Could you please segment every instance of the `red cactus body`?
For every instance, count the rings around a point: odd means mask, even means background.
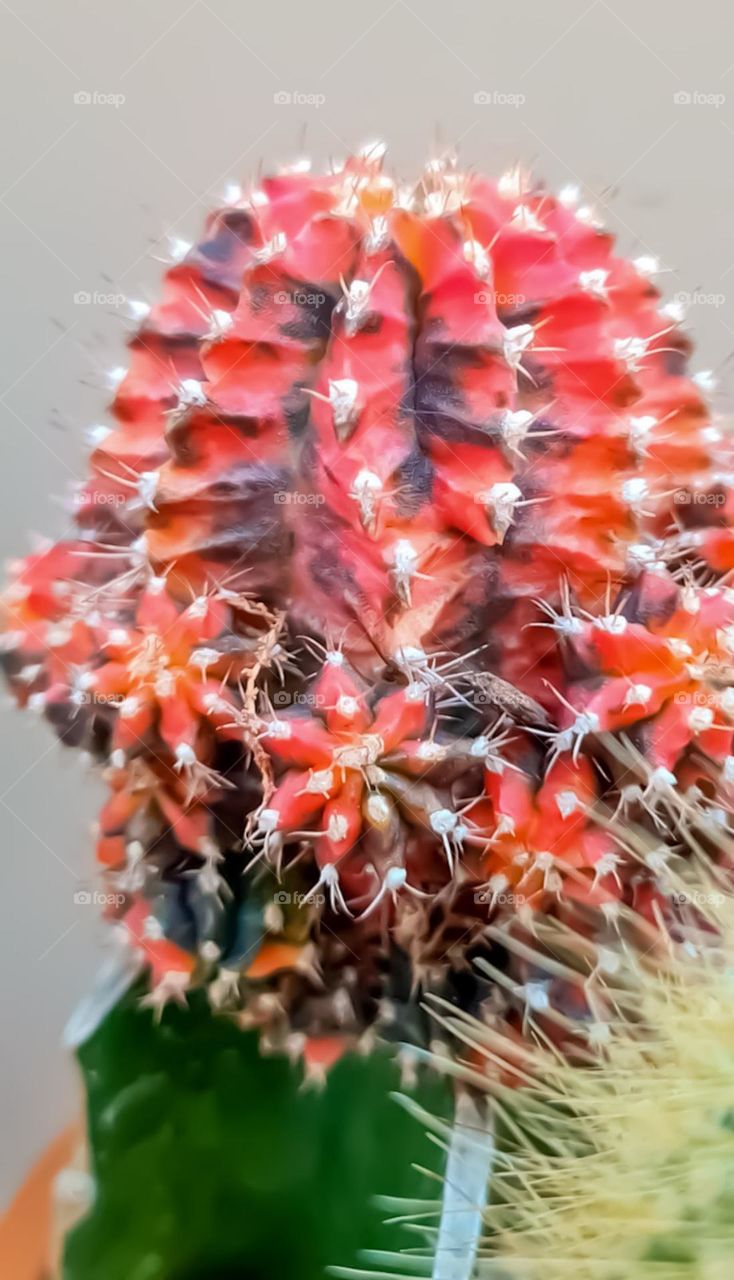
[[[167,270],[162,299],[143,319],[110,409],[114,426],[98,433],[77,511],[78,537],[21,561],[6,596],[5,667],[18,700],[45,711],[65,741],[88,746],[107,766],[112,793],[100,820],[99,857],[125,898],[120,912],[162,983],[179,964],[182,983],[213,978],[212,991],[279,1035],[352,1036],[419,1005],[424,989],[475,1002],[488,992],[478,979],[467,996],[468,957],[491,944],[486,924],[544,907],[601,940],[625,905],[643,908],[652,920],[674,909],[665,872],[684,816],[703,841],[729,823],[734,705],[729,690],[734,631],[731,453],[687,367],[689,341],[652,281],[654,261],[625,262],[590,212],[510,174],[496,184],[437,161],[414,191],[395,186],[370,148],[332,174],[283,171],[209,219],[204,239]],[[650,836],[650,856],[632,852],[614,822],[622,813]]]

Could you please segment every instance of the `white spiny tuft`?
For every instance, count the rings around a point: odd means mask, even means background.
[[[492,527],[500,542],[504,541],[506,535],[514,521],[515,509],[522,496],[520,489],[512,482],[499,482],[492,485],[490,489],[480,496],[487,507]]]
[[[168,239],[168,254],[170,261],[174,264],[178,264],[184,260],[193,247],[191,242],[179,237],[171,236]]]
[[[527,350],[531,347],[535,337],[535,328],[530,324],[522,324],[505,329],[503,336],[503,349],[505,359],[509,367],[516,371],[520,368],[523,356]]]
[[[607,284],[610,272],[601,268],[595,268],[583,271],[579,275],[579,285],[583,291],[600,300],[606,301],[608,297],[608,289]]]

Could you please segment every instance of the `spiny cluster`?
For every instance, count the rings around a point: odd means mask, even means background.
[[[646,951],[630,944],[600,959],[546,919],[541,927],[555,957],[555,982],[560,974],[570,986],[594,986],[598,1009],[607,1011],[587,1052],[587,1069],[581,1072],[540,1039],[533,1045],[512,1043],[497,1025],[493,1029],[449,1008],[437,1007],[437,1015],[467,1046],[465,1076],[476,1098],[488,1098],[495,1115],[508,1118],[491,1173],[491,1191],[471,1275],[529,1278],[577,1276],[581,1280],[644,1280],[721,1280],[730,1273],[734,1233],[732,1210],[734,1139],[731,1084],[734,1055],[732,960],[734,901],[722,880],[689,867],[677,890],[688,905],[663,948],[648,929]],[[465,1213],[458,1191],[445,1187],[444,1215]],[[395,1280],[406,1272],[405,1256],[392,1255]],[[525,955],[544,965],[543,955],[516,942]]]
[[[623,903],[658,919],[676,910],[661,874],[683,845],[706,848],[728,826],[734,773],[734,592],[726,584],[734,562],[732,449],[703,400],[711,375],[688,376],[689,345],[678,306],[661,302],[654,258],[626,261],[574,190],[551,196],[518,170],[493,183],[439,159],[408,189],[389,178],[376,145],[321,177],[298,164],[213,213],[199,245],[178,244],[157,305],[137,304],[128,368],[116,371],[109,426],[93,428],[89,478],[75,498],[76,534],[17,563],[5,600],[4,664],[17,701],[45,713],[62,737],[102,760],[111,793],[100,818],[99,859],[125,898],[118,913],[149,961],[156,1004],[200,981],[274,1038],[325,1057],[375,1024],[421,1040],[428,1033],[420,1003],[426,989],[473,1008],[500,990],[471,976],[477,953],[510,971],[515,961],[490,935],[497,917],[552,910],[602,946]],[[644,855],[625,838],[625,823],[645,832]]]

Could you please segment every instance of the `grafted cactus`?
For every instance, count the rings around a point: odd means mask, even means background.
[[[629,913],[665,936],[681,914],[667,872],[693,853],[721,862],[734,782],[732,667],[734,621],[731,447],[706,402],[712,375],[688,373],[690,346],[678,305],[662,302],[653,257],[628,262],[574,190],[552,195],[517,169],[494,183],[445,159],[431,163],[415,187],[393,182],[375,145],[321,176],[301,165],[279,171],[211,215],[198,245],[178,245],[157,304],[134,306],[140,322],[110,405],[110,425],[93,429],[89,477],[75,498],[76,535],[18,561],[5,597],[4,667],[18,701],[46,715],[65,743],[86,748],[102,766],[110,793],[100,816],[97,852],[116,903],[110,912],[149,975],[146,999],[158,1011],[196,989],[320,1076],[350,1048],[399,1039],[406,1074],[434,1036],[424,1001],[443,1000],[462,1013],[496,1018],[520,1044],[531,1016],[568,1054],[580,1051],[604,1021],[585,988],[507,937],[533,936],[541,912],[601,956],[613,951]]]
[[[99,859],[122,896],[118,913],[149,962],[156,1003],[202,981],[280,1041],[329,1056],[409,1003],[420,1040],[419,991],[456,992],[474,1003],[488,993],[466,976],[470,950],[485,947],[487,921],[544,906],[576,920],[599,911],[608,931],[620,900],[650,912],[669,909],[657,886],[659,860],[630,855],[610,816],[631,817],[672,848],[674,792],[684,792],[702,840],[721,820],[734,777],[729,670],[734,637],[729,449],[686,365],[690,346],[674,307],[662,305],[651,258],[628,263],[574,192],[552,196],[515,171],[494,184],[444,161],[431,164],[416,189],[394,184],[374,146],[325,176],[286,169],[210,217],[202,242],[180,250],[165,277],[161,301],[145,312],[114,394],[110,426],[95,430],[89,478],[76,500],[78,535],[20,561],[6,596],[5,666],[17,698],[48,716],[66,742],[87,746],[103,764],[111,793],[100,818]],[[609,745],[624,736],[634,745],[635,765],[621,770]]]

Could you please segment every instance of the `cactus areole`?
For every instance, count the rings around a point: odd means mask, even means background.
[[[436,160],[414,187],[393,182],[375,145],[321,176],[302,165],[280,171],[210,215],[200,243],[175,246],[158,303],[137,305],[127,367],[116,372],[108,425],[92,428],[89,477],[74,498],[76,534],[16,562],[4,600],[3,663],[17,702],[45,715],[65,743],[86,749],[100,763],[110,792],[99,819],[97,854],[113,894],[109,915],[145,960],[155,1007],[205,984],[214,1003],[321,1070],[346,1048],[376,1034],[420,1044],[430,1039],[422,998],[441,995],[470,1012],[487,1002],[521,1030],[528,1004],[539,1015],[564,1001],[561,979],[538,980],[496,941],[498,923],[511,918],[530,930],[541,908],[604,946],[625,906],[655,921],[676,909],[660,875],[679,842],[681,804],[700,847],[727,824],[733,785],[734,542],[731,449],[705,400],[712,376],[690,374],[683,317],[659,295],[655,259],[617,257],[612,238],[570,189],[553,196],[516,170],[495,182]],[[478,976],[472,960],[487,955],[517,982],[504,989]],[[644,855],[619,836],[621,818],[647,834]]]

